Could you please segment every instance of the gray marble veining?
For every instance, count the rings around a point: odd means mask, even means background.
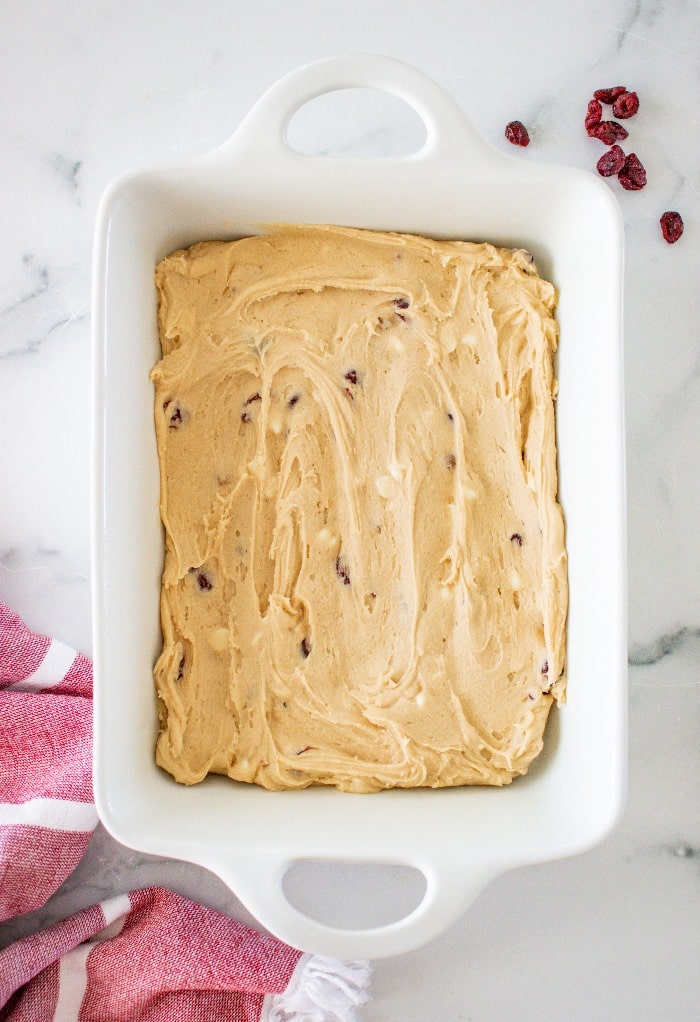
[[[700,628],[681,627],[673,633],[661,635],[650,643],[634,645],[630,650],[628,659],[631,666],[646,666],[658,664],[663,658],[671,656],[688,643],[693,643],[696,647],[700,640]],[[694,683],[699,683],[697,678]]]

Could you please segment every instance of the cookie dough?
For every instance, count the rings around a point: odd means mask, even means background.
[[[563,518],[557,499],[553,359],[557,341],[554,288],[539,276],[528,253],[479,244],[331,227],[292,226],[233,242],[206,242],[172,253],[156,267],[162,359],[152,371],[165,545],[161,608],[164,643],[155,670],[161,725],[156,761],[178,781],[193,785],[212,772],[279,790],[325,783],[353,793],[400,787],[509,783],[538,755],[550,706],[563,696],[567,581]]]

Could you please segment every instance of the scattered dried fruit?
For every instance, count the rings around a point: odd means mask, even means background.
[[[262,400],[260,394],[257,392],[247,399],[245,403],[246,406],[258,401]]]
[[[622,149],[617,145],[613,145],[610,149],[601,156],[596,165],[599,174],[604,177],[609,177],[618,174],[622,169],[625,163],[625,155]]]
[[[399,309],[405,309],[409,308],[410,303],[407,297],[402,297],[392,300],[395,307]]]
[[[618,175],[618,179],[623,188],[627,190],[641,190],[647,183],[646,171],[636,155],[632,153],[627,156],[623,167]]]
[[[605,89],[595,90],[594,95],[595,99],[605,104],[612,104],[618,97],[627,92],[626,86],[619,86]]]
[[[176,677],[176,681],[180,681],[184,676],[185,662],[185,658],[183,655],[180,660],[178,669],[178,673]]]
[[[448,469],[453,470],[455,469],[457,464],[455,455],[453,453],[449,453],[446,457],[446,465]]]
[[[350,585],[350,577],[348,569],[344,562],[339,555],[336,559],[335,565],[335,569],[338,576],[342,581],[344,585]]]
[[[601,122],[602,116],[602,108],[601,103],[594,99],[588,103],[587,113],[584,122],[586,131],[590,136],[591,132],[591,129]]]
[[[597,172],[604,177],[617,176],[621,186],[626,190],[631,191],[641,190],[647,183],[646,171],[634,152],[626,156],[621,148],[616,143],[628,137],[628,130],[616,120],[604,121],[600,119],[603,103],[612,105],[614,115],[622,120],[626,119],[636,114],[639,108],[639,99],[637,93],[629,90],[623,85],[594,91],[594,100],[589,101],[585,122],[588,135],[596,138],[612,148],[597,161]],[[666,238],[663,222],[662,229]]]
[[[529,146],[530,141],[529,134],[522,122],[516,120],[508,123],[505,129],[505,137],[511,144],[523,147]]]
[[[311,648],[306,637],[301,640],[300,649],[301,654],[304,659],[308,658],[311,651]]]
[[[626,129],[617,122],[612,121],[602,121],[598,124],[592,127],[588,132],[589,136],[597,138],[607,146],[611,145],[620,140],[624,140],[628,137],[628,133]]]
[[[191,574],[196,574],[196,580],[201,590],[213,590],[213,585],[206,573],[193,567],[189,569]]]
[[[251,417],[249,413],[244,411],[241,415],[241,420],[243,423],[247,423],[251,422]]]
[[[664,239],[670,244],[674,243],[682,236],[684,229],[684,223],[680,214],[676,211],[666,211],[660,218],[660,223]]]
[[[297,404],[301,397],[301,394],[295,394],[290,397],[288,403],[288,407],[293,408]]]
[[[613,112],[614,116],[620,119],[626,119],[636,114],[639,108],[639,100],[636,92],[624,92],[617,97],[613,104]]]
[[[169,425],[169,429],[175,429],[179,428],[182,424],[183,420],[182,415],[180,408],[176,406],[176,407],[170,416]]]
[[[357,371],[353,369],[348,371],[344,374],[344,378],[348,381],[353,385],[358,385],[358,380]]]
[[[514,542],[517,546],[522,547],[523,543],[523,537],[518,533],[513,533],[510,537],[511,542]]]

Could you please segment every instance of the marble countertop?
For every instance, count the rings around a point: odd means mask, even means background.
[[[628,806],[615,832],[593,851],[570,860],[513,871],[491,883],[456,927],[425,949],[375,964],[372,1002],[361,1019],[558,1020],[696,1019],[700,1017],[698,864],[700,860],[698,717],[700,661],[700,548],[696,541],[700,486],[696,469],[700,420],[696,283],[700,278],[699,5],[678,0],[575,0],[564,6],[552,2],[371,0],[205,1],[131,4],[29,0],[16,8],[0,39],[3,229],[0,269],[0,468],[0,596],[34,628],[91,652],[89,525],[90,285],[92,231],[97,203],[108,182],[122,172],[208,150],[226,139],[261,92],[285,72],[307,61],[346,52],[382,52],[414,63],[452,93],[487,140],[504,149],[503,125],[516,117],[529,126],[532,142],[521,158],[593,168],[603,148],[582,131],[583,112],[594,88],[623,83],[639,91],[641,110],[629,125],[634,148],[648,170],[645,191],[626,193],[611,179],[626,222],[625,338],[628,502],[630,741]],[[135,853],[118,845],[99,828],[79,869],[42,911],[0,927],[0,945],[109,894],[159,882],[252,923],[226,886],[204,870]],[[301,113],[293,137],[310,152],[394,153],[409,149],[417,137],[415,121],[393,102],[333,104],[325,99]],[[668,208],[683,212],[686,233],[674,247],[662,241],[657,218]],[[349,904],[355,893],[335,878],[327,896]]]

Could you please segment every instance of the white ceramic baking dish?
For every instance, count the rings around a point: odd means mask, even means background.
[[[494,150],[477,136],[458,106],[424,74],[394,59],[363,55],[323,61],[290,74],[266,92],[227,144],[204,156],[116,180],[104,195],[97,218],[94,271],[94,488],[93,539],[95,672],[95,797],[102,822],[119,841],[140,850],[199,863],[221,876],[265,927],[300,949],[346,958],[388,956],[426,943],[454,922],[491,877],[512,867],[568,856],[591,847],[609,831],[621,810],[625,777],[626,663],[624,484],[621,354],[622,232],[619,209],[607,186],[586,171],[529,162]],[[285,221],[334,223],[526,247],[559,290],[558,429],[561,498],[566,518],[569,558],[568,703],[551,715],[544,752],[527,776],[504,789],[468,788],[353,795],[319,788],[277,793],[215,777],[188,789],[155,767],[156,708],[151,671],[160,646],[159,592],[163,550],[149,371],[159,356],[153,268],[171,250],[204,239],[237,237],[257,231],[260,224]],[[296,109],[317,95],[348,87],[375,87],[396,95],[412,105],[427,126],[426,146],[410,158],[360,159],[313,158],[293,151],[286,142],[287,125]],[[304,859],[407,864],[421,869],[428,883],[422,903],[404,919],[374,929],[341,930],[310,919],[288,903],[281,884],[289,864]]]

